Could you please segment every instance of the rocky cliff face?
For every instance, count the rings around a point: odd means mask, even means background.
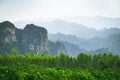
[[[18,49],[16,35],[16,29],[14,25],[14,24],[11,23],[7,21],[4,21],[6,22],[0,23],[0,51],[1,53],[6,52],[10,52],[11,50],[11,46],[16,48],[17,49]]]
[[[59,55],[60,52],[65,52],[66,53],[67,52],[66,49],[65,45],[61,42],[58,41],[56,42],[49,41],[49,53],[55,55]]]
[[[6,52],[10,53],[8,52],[11,52],[11,49],[14,48],[19,52],[22,53],[29,52],[27,51],[38,54],[41,52],[49,53],[50,54],[57,55],[61,52],[67,52],[66,49],[65,44],[61,42],[56,42],[48,41],[48,37],[47,30],[44,28],[39,26],[33,25],[35,24],[30,24],[26,25],[24,29],[19,29],[14,26],[15,25],[10,22],[6,21],[1,23],[0,24],[0,52],[1,54]]]
[[[66,49],[66,53],[71,56],[77,56],[81,51],[81,50],[78,45],[73,44],[66,41],[62,41],[62,43],[64,43]]]
[[[21,40],[22,43],[21,44],[25,46],[22,46],[23,50],[22,48],[23,52],[24,52],[28,51],[37,53],[38,54],[41,52],[47,52],[48,50],[48,45],[47,30],[45,28],[36,26],[32,24],[28,24],[30,25],[25,25],[27,26],[23,29],[22,36],[22,42]]]
[[[48,47],[48,43],[47,30],[45,28],[37,26],[32,24],[26,25],[26,27],[22,30],[18,29],[14,26],[15,25],[7,21],[4,22],[0,23],[0,52],[2,53],[6,52],[10,52],[12,48],[18,49],[17,50],[21,53],[23,53],[27,51],[33,52],[39,54],[41,52],[48,52],[49,48]]]

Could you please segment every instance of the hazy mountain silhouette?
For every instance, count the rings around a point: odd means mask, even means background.
[[[64,19],[67,21],[72,22],[84,25],[85,26],[93,28],[94,27],[95,28],[96,26],[96,29],[111,28],[116,27],[116,28],[120,28],[120,18],[114,18],[106,17],[98,16],[92,17],[82,16],[80,17],[68,17]]]
[[[119,44],[120,40],[119,42],[120,28],[119,30],[120,23],[120,19],[118,18],[111,18],[96,16],[98,17],[77,17],[69,18],[71,17],[64,19],[67,21],[61,20],[56,20],[44,22],[38,21],[32,22],[38,25],[43,26],[47,29],[49,33],[48,37],[50,41],[65,41],[69,43],[70,44],[78,45],[80,49],[87,51],[93,51],[95,52],[103,50],[103,52],[108,50],[109,51],[116,52],[114,53],[119,53],[120,50],[119,49],[120,45]],[[87,28],[90,27],[95,27],[100,29],[101,30],[97,30],[93,28]],[[20,22],[23,23],[25,22]],[[71,20],[73,21],[70,21]]]
[[[47,29],[49,33],[57,33],[70,34],[75,35],[80,38],[88,38],[86,39],[92,38],[96,36],[96,34],[99,34],[97,30],[95,30],[95,26],[97,29],[101,29],[100,31],[105,29],[106,27],[106,29],[113,28],[120,28],[120,18],[111,18],[98,16],[94,17],[86,17],[82,16],[84,17],[69,17],[59,20],[48,21],[44,21],[44,22],[40,20],[39,22],[39,20],[23,21],[14,22],[16,26],[20,27],[18,28],[23,28],[23,26],[24,26],[28,23],[33,23],[38,25],[43,26]]]
[[[53,21],[40,23],[40,25],[45,26],[48,30],[48,32],[58,33],[58,32],[66,34],[70,34],[75,35],[80,38],[88,38],[86,39],[91,38],[93,38],[97,32],[95,29],[91,28],[85,28],[87,27],[81,24],[72,23],[60,20],[57,20]],[[36,24],[38,24],[37,22]]]
[[[66,41],[73,44],[78,45],[81,50],[79,51],[83,51],[92,52],[96,53],[101,51],[102,52],[108,51],[109,53],[109,51],[115,53],[120,53],[120,43],[119,45],[120,39],[120,29],[116,28],[113,28],[109,29],[104,29],[98,32],[95,37],[89,39],[85,39],[79,38],[78,37],[74,35],[75,36],[71,35],[67,35],[59,33],[55,34],[49,34],[48,39],[54,41],[58,41],[63,40],[61,41]]]

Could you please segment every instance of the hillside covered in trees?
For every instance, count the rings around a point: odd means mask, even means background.
[[[14,48],[11,52],[12,53],[8,53],[0,55],[0,79],[3,80],[120,80],[120,56],[116,54],[117,55],[110,53],[99,54],[93,55],[85,53],[80,53],[77,57],[73,57],[69,56],[64,53],[60,53],[59,56],[55,56],[42,53],[41,53],[38,55],[33,53],[27,52],[26,53],[21,55],[22,54],[18,53]]]

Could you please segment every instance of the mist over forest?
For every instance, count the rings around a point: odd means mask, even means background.
[[[0,80],[120,80],[120,0],[0,0]]]

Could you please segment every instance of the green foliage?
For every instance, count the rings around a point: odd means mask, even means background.
[[[64,53],[63,52],[58,55],[60,56],[55,56],[42,53],[38,55],[30,52],[26,52],[25,54],[21,55],[14,49],[11,52],[11,54],[6,54],[0,55],[0,80],[120,80],[120,56],[111,53],[99,54],[93,55],[89,54],[81,53],[76,57],[72,57],[67,55]]]
[[[15,48],[14,47],[11,51],[11,54],[14,55],[18,55],[19,54]]]

